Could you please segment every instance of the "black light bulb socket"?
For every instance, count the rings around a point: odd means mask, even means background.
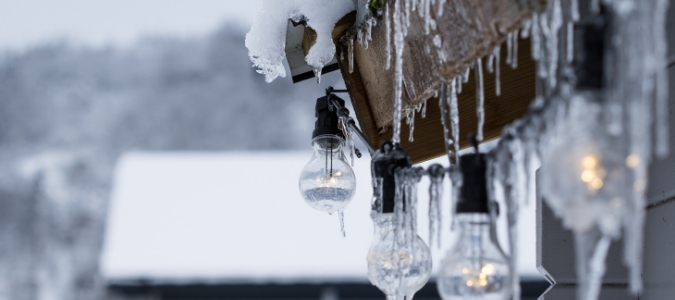
[[[412,165],[412,161],[410,157],[399,144],[395,144],[389,141],[386,141],[382,143],[377,155],[375,155],[371,163],[371,169],[373,177],[382,179],[382,213],[394,213],[396,186],[395,173],[398,168],[410,168]]]
[[[459,165],[463,177],[458,200],[456,207],[456,213],[489,213],[487,186],[487,169],[486,154],[482,153],[475,153],[471,154],[461,155]]]
[[[576,88],[580,90],[601,90],[604,86],[605,51],[611,37],[608,33],[612,18],[610,10],[601,5],[601,13],[590,15],[574,25],[574,60],[573,65],[576,83]]]
[[[345,138],[343,133],[339,126],[339,118],[337,114],[338,109],[331,107],[330,101],[332,95],[328,95],[317,99],[315,109],[315,118],[316,116],[315,128],[312,135],[312,139],[322,135],[336,135],[343,139]],[[337,97],[331,99],[338,101],[344,107],[345,101]]]

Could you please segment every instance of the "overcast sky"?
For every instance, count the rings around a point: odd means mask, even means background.
[[[106,45],[125,46],[132,43],[142,36],[149,35],[157,35],[185,37],[209,33],[228,20],[232,20],[248,28],[254,16],[262,6],[262,0],[57,0],[0,0],[0,50],[20,50],[47,41],[66,39],[77,44],[100,46]]]

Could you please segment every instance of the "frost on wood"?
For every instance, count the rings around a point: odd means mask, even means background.
[[[304,20],[317,34],[316,41],[305,58],[306,62],[314,68],[315,74],[320,74],[323,67],[333,59],[336,49],[332,39],[332,32],[335,24],[344,16],[355,9],[355,3],[351,0],[317,0],[313,1],[291,0],[264,0],[262,9],[255,18],[251,30],[247,33],[245,44],[249,51],[249,56],[258,72],[265,75],[266,81],[270,82],[279,77],[286,77],[286,72],[282,63],[285,57],[285,45],[288,19],[298,22]]]

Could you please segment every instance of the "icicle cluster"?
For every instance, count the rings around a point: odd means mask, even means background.
[[[442,16],[445,0],[393,0],[385,2],[384,15],[386,30],[386,68],[390,69],[391,53],[391,45],[393,41],[394,53],[394,105],[393,132],[392,141],[395,143],[400,143],[400,136],[401,118],[403,110],[402,96],[403,92],[403,54],[405,42],[405,36],[407,36],[410,19],[411,14],[417,11],[418,15],[425,20],[424,25],[425,33],[428,34],[436,28],[435,16]],[[440,36],[435,36],[434,41],[440,48],[441,40]],[[389,10],[392,4],[394,11],[390,21]],[[393,40],[391,39],[392,30],[391,28],[393,22]],[[409,123],[412,133],[413,123]]]
[[[569,78],[571,71],[570,62],[574,62],[572,22],[579,20],[577,0],[554,0],[549,2],[546,8],[524,23],[522,33],[527,29],[532,42],[532,56],[537,62],[537,75],[545,80],[545,84],[526,117],[505,129],[498,146],[491,154],[493,173],[492,180],[506,203],[510,237],[510,245],[514,282],[518,282],[516,268],[517,215],[519,204],[531,197],[528,192],[533,182],[535,166],[541,161],[541,192],[548,205],[576,235],[577,267],[580,285],[578,298],[586,300],[597,299],[605,270],[604,262],[611,240],[624,235],[624,261],[631,271],[631,289],[635,294],[641,290],[642,255],[641,251],[647,169],[653,153],[667,155],[667,117],[659,114],[667,109],[667,78],[665,72],[665,13],[668,3],[664,0],[636,1],[603,1],[606,10],[613,18],[609,31],[612,35],[604,40],[620,41],[605,49],[606,62],[604,89],[579,90]],[[513,47],[506,61],[513,65],[514,42],[508,38],[506,47]],[[656,142],[650,140],[652,126],[656,133]],[[570,9],[569,13],[563,13],[563,8]],[[517,297],[518,287],[513,287]]]
[[[285,46],[288,20],[291,19],[297,22],[305,20],[308,26],[315,30],[317,34],[317,39],[305,59],[308,64],[314,68],[314,72],[318,80],[325,64],[329,63],[335,55],[336,49],[331,36],[335,24],[344,16],[355,9],[354,2],[350,0],[316,0],[312,1],[292,0],[264,0],[262,9],[255,18],[251,30],[247,33],[245,44],[249,51],[249,55],[254,67],[259,69],[259,73],[264,74],[267,82],[271,82],[278,77],[286,77],[286,72],[283,66],[283,61],[285,57]]]

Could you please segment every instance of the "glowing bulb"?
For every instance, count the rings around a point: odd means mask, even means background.
[[[490,228],[491,224],[489,215],[485,213],[459,213],[457,217],[459,225],[459,237],[455,245],[447,254],[442,262],[437,284],[440,295],[445,300],[501,300],[508,299],[511,295],[511,279],[507,259],[499,247],[490,237]]]
[[[582,163],[583,167],[587,169],[595,168],[596,167],[598,163],[598,159],[594,156],[587,156],[583,159]]]
[[[639,155],[635,154],[631,154],[627,156],[626,161],[626,166],[630,168],[634,168],[637,167],[641,160]]]
[[[581,177],[582,181],[586,182],[587,183],[592,182],[595,177],[595,176],[592,171],[588,170],[586,170],[582,172]]]
[[[374,212],[371,216],[375,225],[374,235],[367,258],[368,266],[368,277],[371,283],[376,286],[387,295],[387,299],[412,299],[413,294],[425,285],[431,274],[432,263],[430,249],[418,235],[413,244],[408,247],[398,245],[396,238],[394,213],[378,213]]]
[[[320,135],[313,139],[312,144],[314,149],[313,156],[303,169],[300,175],[299,183],[299,187],[301,194],[306,202],[313,208],[322,211],[330,213],[343,210],[350,202],[354,194],[356,183],[353,171],[347,162],[343,153],[342,148],[344,141],[342,138],[336,135]]]

